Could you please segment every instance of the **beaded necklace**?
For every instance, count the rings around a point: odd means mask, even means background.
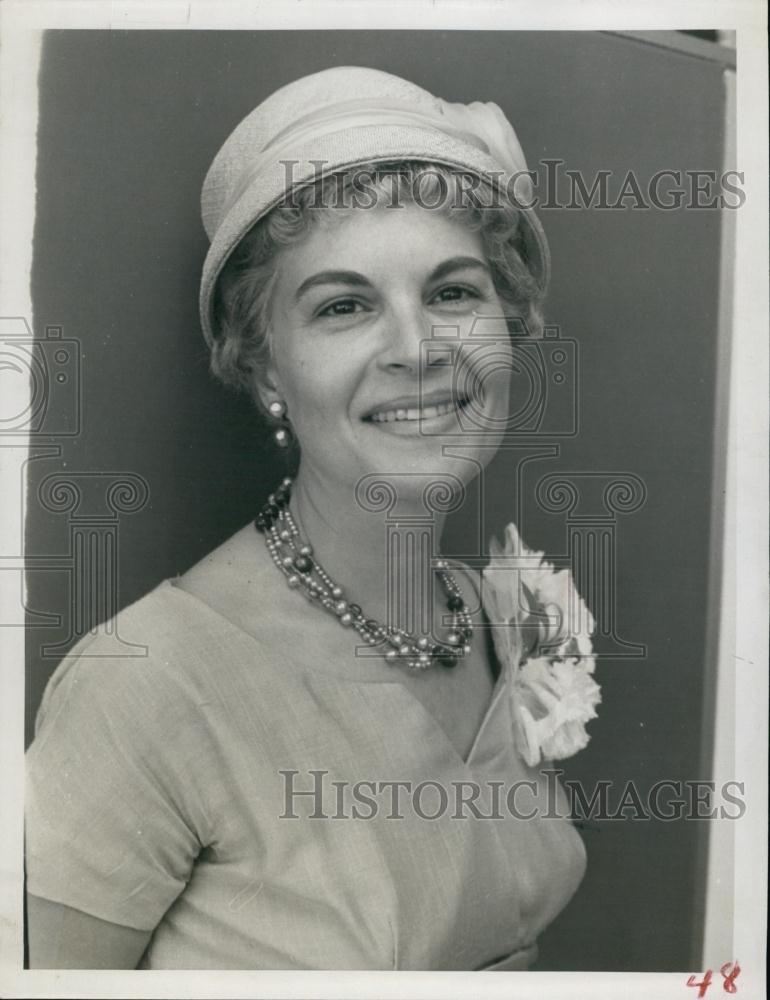
[[[435,642],[429,637],[415,635],[403,629],[384,625],[375,619],[366,617],[359,605],[346,599],[343,588],[333,581],[313,556],[312,547],[302,539],[288,506],[293,481],[287,477],[267,500],[254,521],[254,526],[264,537],[267,549],[274,563],[283,574],[289,587],[302,590],[309,600],[319,604],[336,617],[341,626],[354,629],[366,644],[371,646],[388,645],[384,658],[390,664],[405,662],[411,670],[424,670],[437,663],[446,668],[453,668],[460,659],[470,654],[473,631],[470,614],[457,581],[444,560],[437,561],[435,567],[447,598],[446,605],[452,616],[450,630],[443,642]]]

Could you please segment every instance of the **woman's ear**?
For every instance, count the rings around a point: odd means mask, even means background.
[[[272,360],[265,370],[257,376],[255,386],[257,394],[265,410],[270,412],[270,404],[279,401],[283,402],[284,398],[279,379]]]

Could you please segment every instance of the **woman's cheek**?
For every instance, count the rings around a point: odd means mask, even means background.
[[[493,399],[496,409],[507,409],[510,393],[511,370],[510,361],[502,359],[495,363],[487,374],[485,380],[485,388]]]

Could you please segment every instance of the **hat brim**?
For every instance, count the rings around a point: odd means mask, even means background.
[[[203,265],[199,302],[202,331],[210,347],[214,341],[213,301],[216,283],[227,259],[254,224],[286,197],[288,191],[357,165],[405,160],[422,161],[463,169],[485,178],[508,198],[510,176],[496,160],[478,148],[446,134],[417,127],[401,126],[397,128],[372,125],[347,129],[316,139],[306,145],[298,145],[289,161],[284,157],[259,170],[228,211],[216,229]],[[550,275],[550,252],[543,228],[533,209],[512,199],[521,211],[523,224],[520,236],[526,261],[542,292],[546,290]],[[287,187],[287,177],[293,182]]]

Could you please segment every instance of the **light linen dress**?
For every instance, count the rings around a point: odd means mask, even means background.
[[[29,892],[133,929],[155,930],[140,967],[163,969],[287,969],[428,970],[527,969],[537,956],[536,937],[571,899],[585,872],[585,851],[579,835],[563,814],[524,819],[506,809],[506,791],[514,782],[531,781],[540,792],[550,779],[525,765],[514,746],[510,670],[502,670],[472,748],[464,760],[433,716],[397,677],[390,681],[288,670],[267,661],[258,642],[199,599],[167,580],[78,644],[53,674],[45,693],[28,759],[26,838]],[[484,788],[474,810],[457,806],[455,791],[463,781]],[[127,657],[119,640],[147,647],[143,656]],[[486,797],[495,780],[503,792],[497,810]],[[522,815],[530,811],[534,800],[521,793],[514,802]],[[438,785],[451,793],[444,803]]]

